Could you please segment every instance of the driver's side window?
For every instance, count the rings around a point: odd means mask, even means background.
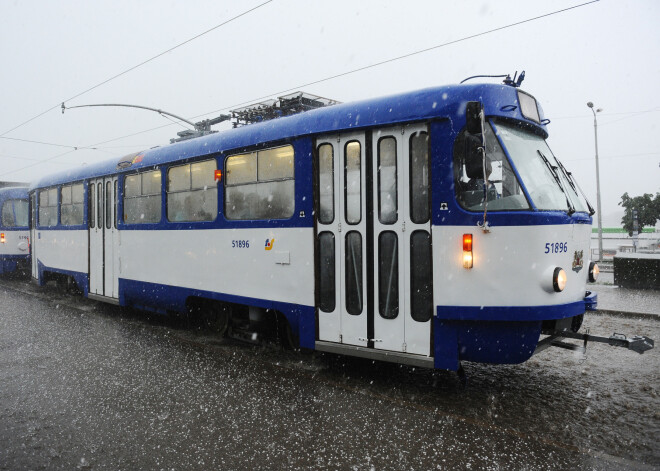
[[[482,143],[481,135],[475,135],[463,130],[456,139],[454,145],[454,171],[455,193],[458,203],[464,208],[471,211],[483,211],[485,200],[489,210],[517,210],[529,208],[521,188],[505,154],[488,122],[485,127],[486,141],[486,152],[485,167],[481,147]]]

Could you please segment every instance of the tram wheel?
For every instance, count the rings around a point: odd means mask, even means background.
[[[229,324],[230,314],[230,307],[215,303],[209,303],[204,310],[203,318],[205,327],[212,332],[220,336],[224,336],[227,332]]]
[[[280,340],[282,347],[287,350],[295,350],[299,347],[298,341],[292,330],[290,325],[285,316],[279,313],[277,314],[278,330],[278,336]]]
[[[583,322],[584,314],[579,315],[572,318],[571,326],[571,330],[576,333],[578,332]]]

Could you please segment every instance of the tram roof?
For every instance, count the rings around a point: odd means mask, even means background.
[[[272,142],[282,142],[301,136],[346,132],[368,128],[389,126],[401,123],[444,118],[457,118],[457,131],[464,126],[465,107],[468,101],[482,101],[487,116],[502,116],[523,121],[540,129],[547,136],[546,128],[523,117],[518,106],[517,89],[508,85],[488,84],[464,84],[443,86],[319,108],[294,115],[243,126],[164,146],[152,148],[139,153],[141,160],[125,168],[119,168],[118,163],[126,157],[121,157],[44,176],[30,185],[30,189],[39,188],[101,176],[125,173],[190,158],[236,151],[256,145]],[[539,113],[543,121],[542,111],[539,104]]]
[[[20,198],[27,198],[28,192],[28,188],[23,186],[24,187],[6,187],[0,188],[0,199],[5,200],[5,199]]]

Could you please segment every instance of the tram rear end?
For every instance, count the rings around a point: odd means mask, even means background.
[[[21,273],[27,273],[30,264],[28,220],[29,216],[27,188],[17,187],[13,188],[0,188],[0,274]]]

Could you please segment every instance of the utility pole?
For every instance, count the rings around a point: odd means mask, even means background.
[[[599,262],[602,262],[603,258],[602,235],[602,222],[601,199],[600,193],[599,172],[598,147],[597,128],[597,122],[596,113],[603,110],[600,108],[594,110],[594,105],[591,101],[586,104],[591,110],[594,116],[595,149],[596,175],[597,191],[598,235],[599,258]]]

